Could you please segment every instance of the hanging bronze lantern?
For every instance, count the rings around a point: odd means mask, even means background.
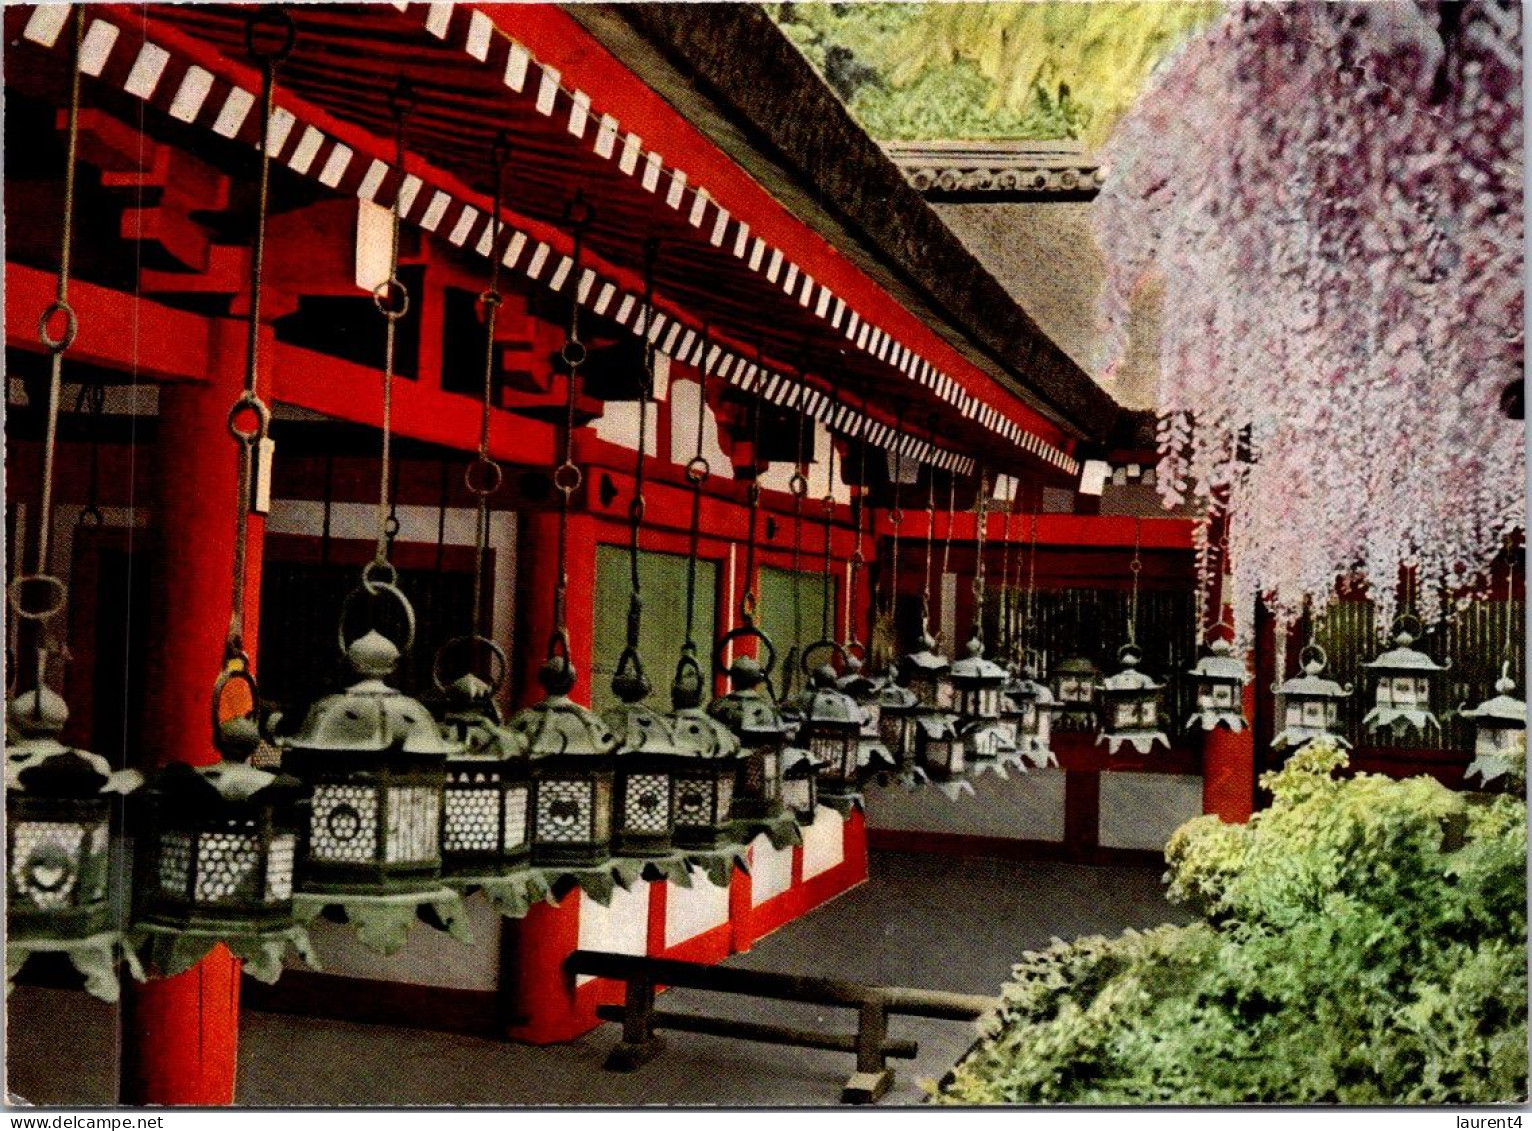
[[[671,850],[675,820],[672,798],[674,776],[683,753],[670,720],[640,702],[627,701],[606,713],[603,719],[619,740],[616,767],[616,846],[619,854],[637,856],[664,855]]]
[[[783,790],[784,803],[801,825],[811,825],[815,822],[818,803],[818,784],[821,772],[819,763],[806,751],[794,748],[786,751]]]
[[[918,699],[922,707],[929,711],[945,711],[951,709],[955,696],[950,675],[951,660],[935,651],[937,641],[927,632],[922,634],[918,651],[906,654],[901,661],[902,682]]]
[[[763,689],[771,661],[764,667],[755,657],[741,656],[734,659],[728,670],[731,691],[711,704],[708,713],[731,730],[741,743],[743,757],[736,780],[731,812],[736,818],[748,820],[772,819],[781,815],[783,810],[782,796],[783,754],[791,729],[767,692]],[[765,641],[764,634],[753,628],[749,630]]]
[[[120,798],[136,789],[143,779],[134,771],[112,771],[108,762],[98,755],[67,746],[58,739],[69,717],[64,700],[45,686],[12,698],[7,708],[6,777],[7,845],[7,936],[11,942],[79,940],[111,930],[115,917],[109,886],[112,820]]]
[[[1501,674],[1495,685],[1496,695],[1475,707],[1460,710],[1460,716],[1475,723],[1475,758],[1465,773],[1465,777],[1480,776],[1483,782],[1488,783],[1506,775],[1517,760],[1525,766],[1526,703],[1512,694],[1519,686],[1510,676],[1511,664],[1508,660],[1502,665]]]
[[[1002,690],[1002,718],[1010,723],[1013,728],[1015,749],[1038,766],[1058,764],[1051,746],[1052,719],[1059,707],[1047,685],[1037,680],[1038,669],[1036,653],[1029,653]]]
[[[1279,699],[1278,717],[1284,727],[1273,740],[1273,748],[1300,747],[1319,737],[1328,737],[1341,746],[1349,747],[1349,743],[1336,732],[1339,700],[1349,696],[1354,688],[1349,684],[1343,686],[1321,675],[1329,660],[1322,646],[1311,640],[1299,654],[1300,674],[1272,688]]]
[[[1243,730],[1246,724],[1243,714],[1243,688],[1247,680],[1245,664],[1235,656],[1230,641],[1219,638],[1210,643],[1208,652],[1188,674],[1194,679],[1197,709],[1188,719],[1187,726],[1210,732],[1222,725],[1235,732]]]
[[[1073,657],[1061,661],[1050,672],[1049,678],[1054,698],[1059,707],[1058,725],[1061,730],[1094,730],[1097,722],[1096,700],[1101,674],[1094,662],[1085,657]]]
[[[741,743],[731,730],[701,708],[701,672],[693,657],[690,664],[696,669],[695,678],[684,677],[680,668],[672,687],[672,728],[680,754],[674,770],[672,802],[675,818],[674,841],[678,847],[714,849],[732,841],[731,809],[736,777],[741,772]],[[683,653],[683,667],[689,656]]]
[[[890,752],[898,769],[907,766],[913,761],[917,745],[917,718],[923,709],[920,699],[914,692],[897,683],[887,682],[878,694],[880,740]]]
[[[509,726],[526,740],[531,766],[532,794],[532,863],[538,867],[598,866],[610,859],[613,836],[613,798],[618,738],[599,716],[568,698],[576,683],[576,671],[565,655],[553,655],[540,667],[538,677],[546,698],[515,716]]]
[[[970,758],[977,763],[993,762],[1008,749],[1001,725],[1001,690],[1005,680],[1005,670],[985,657],[983,642],[976,630],[967,645],[965,657],[955,662],[950,669],[952,684],[957,695],[958,729],[967,744]]]
[[[897,760],[883,740],[881,715],[884,680],[871,677],[864,673],[862,659],[851,649],[860,645],[854,642],[842,648],[844,672],[837,680],[836,688],[851,698],[861,712],[862,718],[858,750],[859,775],[865,777],[880,771],[897,767]]]
[[[916,717],[916,761],[929,777],[938,781],[950,780],[961,776],[966,771],[966,744],[956,727],[952,716],[933,712],[924,712]]]
[[[436,660],[435,685],[446,694],[447,708],[439,726],[443,738],[460,749],[447,757],[442,822],[442,852],[444,876],[500,875],[524,866],[530,853],[530,768],[525,738],[505,725],[495,698],[508,667],[503,651],[491,641],[479,636],[470,640],[486,646],[497,661],[492,683],[469,671],[443,687],[439,668],[442,656],[453,642],[444,645]]]
[[[1101,685],[1101,708],[1103,726],[1097,742],[1107,744],[1109,753],[1116,753],[1124,745],[1130,745],[1140,753],[1149,753],[1157,743],[1169,747],[1169,739],[1161,729],[1161,696],[1165,686],[1139,669],[1143,652],[1131,642],[1119,651],[1120,671],[1106,678]]]
[[[863,719],[861,710],[853,699],[837,688],[837,677],[833,667],[826,663],[813,671],[810,686],[798,697],[798,710],[801,720],[796,743],[805,749],[820,767],[820,791],[842,797],[854,794],[859,786],[859,759]]]
[[[1401,617],[1394,638],[1395,647],[1382,653],[1372,661],[1361,665],[1376,674],[1375,704],[1363,719],[1363,726],[1372,731],[1388,729],[1397,736],[1411,729],[1425,735],[1429,727],[1440,731],[1440,724],[1431,709],[1431,677],[1449,669],[1452,663],[1438,664],[1426,653],[1411,647],[1417,637],[1404,627],[1403,621],[1415,617]]]
[[[298,734],[282,739],[284,769],[313,787],[307,854],[300,871],[300,892],[316,894],[388,895],[437,890],[442,867],[440,826],[448,758],[463,755],[463,743],[444,738],[425,706],[384,682],[396,669],[402,649],[375,628],[347,643],[344,636],[345,615],[357,595],[389,596],[402,608],[407,626],[403,650],[413,647],[414,619],[408,600],[393,583],[368,579],[348,597],[342,611],[341,649],[358,681],[343,691],[323,698],[310,709]]]

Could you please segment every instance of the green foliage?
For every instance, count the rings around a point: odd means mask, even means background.
[[[766,5],[766,10],[837,92],[871,136],[886,139],[994,139],[1102,141],[1157,64],[1217,13],[1217,3],[1054,2],[1040,3],[799,3]]]
[[[1195,908],[1207,921],[1068,943],[1024,956],[977,1045],[936,1095],[942,1103],[1333,1103],[1356,1104],[1505,1102],[1527,1095],[1526,804],[1520,797],[1457,794],[1429,778],[1335,777],[1346,757],[1333,747],[1315,742],[1262,782],[1273,794],[1273,805],[1238,827],[1203,816],[1178,829],[1167,848],[1171,897]]]

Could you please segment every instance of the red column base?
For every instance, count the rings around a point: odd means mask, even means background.
[[[218,1106],[232,1104],[234,1097],[241,964],[220,944],[198,965],[176,977],[129,985],[123,1035],[125,1052],[120,1090],[122,1102],[129,1105]]]

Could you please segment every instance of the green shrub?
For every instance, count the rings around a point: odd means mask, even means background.
[[[1526,807],[1521,797],[1457,794],[1429,778],[1395,781],[1376,775],[1334,776],[1347,760],[1335,747],[1316,742],[1264,779],[1274,803],[1242,826],[1199,817],[1176,831],[1167,847],[1169,893],[1205,917],[1201,923],[1063,943],[1023,957],[975,1047],[936,1092],[938,1102],[965,1104],[1341,1103],[1346,1104],[1511,1102],[1527,1096]]]

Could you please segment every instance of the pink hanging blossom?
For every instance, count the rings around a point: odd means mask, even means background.
[[[1131,302],[1147,280],[1162,280],[1165,294],[1159,377],[1161,491],[1169,504],[1193,496],[1230,513],[1236,630],[1248,641],[1258,591],[1288,620],[1310,599],[1324,606],[1340,577],[1365,577],[1388,625],[1401,565],[1416,566],[1419,611],[1430,620],[1444,613],[1444,592],[1478,580],[1510,530],[1525,525],[1523,428],[1499,407],[1503,389],[1523,375],[1521,16],[1512,0],[1447,5],[1428,0],[1237,5],[1163,67],[1102,155],[1109,175],[1095,208],[1097,236],[1109,265],[1100,307],[1109,335],[1108,373],[1124,354]]]

